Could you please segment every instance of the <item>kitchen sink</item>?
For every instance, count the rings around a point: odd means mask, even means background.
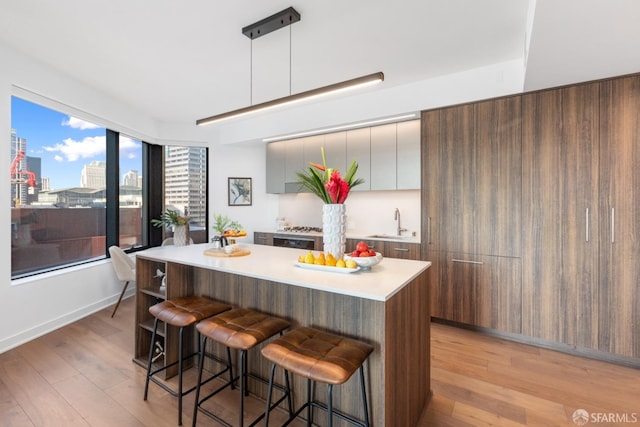
[[[393,240],[411,240],[415,239],[415,237],[409,236],[400,236],[392,234],[373,234],[365,236],[368,238],[392,239]]]

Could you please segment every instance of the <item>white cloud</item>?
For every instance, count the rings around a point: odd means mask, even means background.
[[[68,120],[63,120],[62,125],[64,126],[68,126],[75,129],[85,130],[90,129],[97,129],[102,127],[92,123],[70,116],[69,116]]]
[[[79,159],[93,158],[99,155],[104,155],[106,146],[106,136],[98,136],[96,137],[86,137],[81,141],[77,141],[70,138],[65,139],[63,143],[59,143],[53,146],[43,146],[44,150],[48,152],[56,152],[61,154],[56,155],[56,159],[63,157],[69,162],[73,162]]]
[[[55,155],[54,158],[55,161],[59,162],[63,162],[64,160],[64,158],[63,157],[59,155]]]

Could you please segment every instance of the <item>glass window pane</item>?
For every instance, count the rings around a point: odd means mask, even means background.
[[[119,190],[119,246],[124,249],[143,246],[142,219],[143,200],[142,195],[142,142],[121,134],[119,137],[119,168],[121,176]]]
[[[106,176],[106,133],[105,128],[16,97],[12,97],[11,164],[11,197],[12,277],[105,256],[106,204],[105,188]]]
[[[207,181],[207,148],[189,147],[167,146],[165,150],[165,208],[174,210],[190,218],[190,234],[194,242],[202,243],[207,241],[206,223],[207,219]]]

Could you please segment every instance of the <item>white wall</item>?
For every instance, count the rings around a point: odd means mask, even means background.
[[[266,150],[264,144],[245,144],[239,142],[258,141],[261,137],[413,111],[519,92],[522,86],[523,72],[521,63],[516,61],[413,84],[279,112],[227,124],[221,127],[196,128],[193,124],[157,123],[145,114],[19,53],[0,45],[0,134],[9,141],[11,120],[10,97],[19,91],[22,97],[33,93],[34,101],[53,107],[61,105],[79,117],[150,142],[179,144],[196,142],[211,147],[210,184],[210,214],[223,213],[242,223],[249,233],[250,242],[253,231],[272,230],[278,215],[294,215],[295,210],[289,210],[287,197],[266,194],[265,171]],[[114,303],[121,289],[108,261],[100,261],[60,272],[50,273],[12,282],[10,258],[3,256],[0,260],[0,352],[4,351]],[[398,193],[351,195],[347,206],[349,217],[356,231],[392,232],[393,209],[398,206],[403,214],[403,224],[418,229],[419,221],[415,195]],[[253,181],[253,205],[246,207],[231,207],[227,205],[227,177],[251,177]],[[9,189],[10,146],[5,143],[0,153],[0,165],[5,165],[4,173],[0,173],[0,188]],[[0,223],[9,224],[11,203],[9,191],[0,191]],[[0,246],[10,248],[10,233],[0,235]],[[314,216],[318,210],[309,210]]]
[[[11,282],[11,257],[0,257],[0,353],[63,325],[74,321],[115,302],[122,288],[107,260],[59,272],[51,273]],[[10,101],[11,95],[17,93],[26,97],[32,92],[38,94],[31,99],[50,106],[63,104],[70,110],[79,112],[78,116],[132,135],[145,138],[156,133],[156,126],[148,117],[109,97],[0,45],[0,134],[4,142],[0,151],[0,165],[4,165],[0,178],[0,188],[10,189],[10,128],[11,122]],[[5,224],[7,230],[10,223],[10,191],[0,191],[0,216],[0,223]],[[0,233],[0,244],[5,255],[11,246],[10,233]],[[79,114],[84,111],[91,114]],[[23,89],[16,89],[15,85]]]
[[[395,234],[397,225],[393,215],[397,207],[400,211],[402,228],[409,230],[402,235],[408,236],[414,231],[418,240],[420,236],[420,190],[405,190],[401,191],[391,191],[351,192],[345,202],[347,218],[347,235],[364,236],[372,234]],[[310,193],[301,193],[299,194],[284,194],[279,196],[279,216],[283,217],[292,225],[322,227],[322,202],[318,197]],[[269,228],[260,231],[273,231],[275,227],[275,215],[273,221],[269,224]]]

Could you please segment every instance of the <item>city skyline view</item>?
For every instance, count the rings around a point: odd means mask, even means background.
[[[52,190],[81,186],[81,173],[84,166],[96,161],[106,161],[106,132],[105,128],[78,118],[30,102],[17,97],[12,97],[11,107],[12,111],[12,119],[11,128],[15,130],[17,136],[26,140],[26,156],[42,159],[41,175],[37,178],[48,178]],[[127,172],[135,169],[141,175],[141,142],[122,135],[120,135],[120,183]]]

